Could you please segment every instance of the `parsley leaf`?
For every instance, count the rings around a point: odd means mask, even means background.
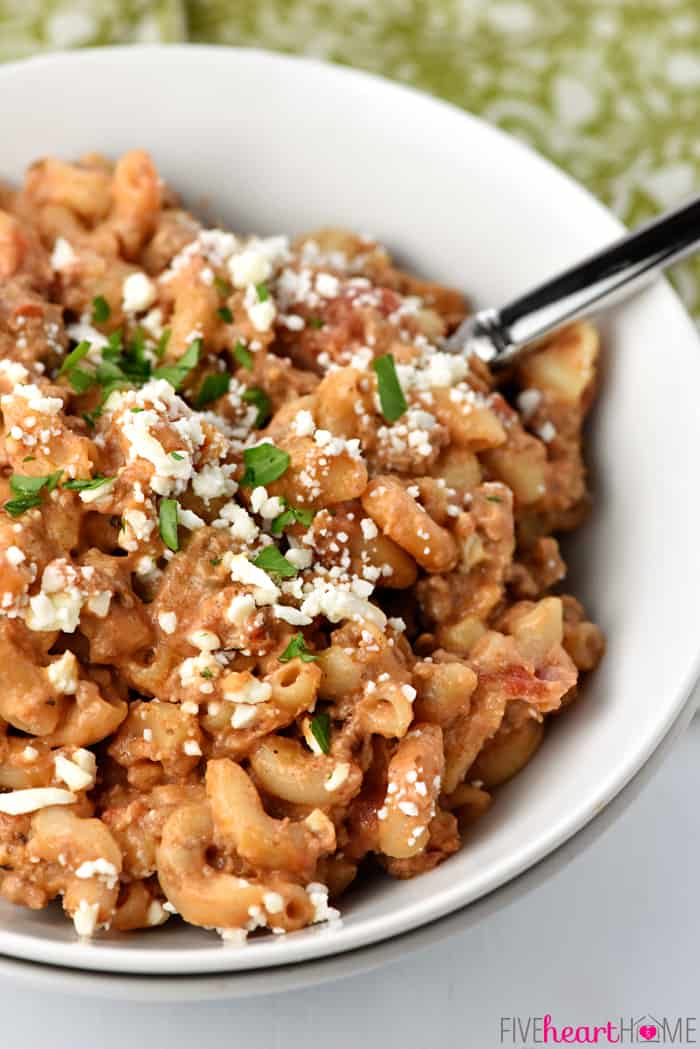
[[[153,373],[154,377],[165,379],[177,390],[182,388],[190,372],[198,365],[202,343],[202,339],[194,339],[184,354],[174,363],[158,367]]]
[[[98,295],[93,300],[93,309],[92,318],[94,323],[99,324],[106,322],[109,319],[111,312],[110,306],[106,300],[102,295]]]
[[[10,485],[11,489],[16,495],[35,494],[44,489],[49,492],[55,489],[62,475],[63,471],[59,470],[52,474],[43,476],[34,476],[13,474],[10,479]]]
[[[13,517],[18,517],[28,510],[37,507],[41,505],[41,494],[37,494],[21,496],[8,501],[4,505],[4,509]]]
[[[310,317],[307,322],[308,326],[314,329],[319,330],[323,328],[325,324],[325,322],[322,318],[318,317]]]
[[[220,319],[226,323],[231,324],[233,321],[233,317],[231,309],[225,305],[217,309],[217,313]]]
[[[272,521],[271,530],[273,535],[281,535],[285,528],[295,523],[299,523],[307,527],[311,526],[314,516],[314,511],[306,508],[292,507],[288,507]]]
[[[240,340],[236,345],[233,352],[235,358],[241,366],[252,372],[254,366],[253,361],[253,357],[249,350],[244,345]]]
[[[326,713],[319,713],[311,721],[310,726],[311,732],[323,753],[327,755],[330,751],[330,716]]]
[[[495,503],[502,503],[503,501],[501,497],[492,495],[487,495],[486,497],[487,501],[489,501]]]
[[[58,372],[58,376],[65,374],[77,365],[87,354],[90,351],[91,345],[90,341],[83,340],[66,356]]]
[[[171,330],[167,328],[163,330],[155,348],[155,353],[158,359],[162,359],[166,351],[171,335]]]
[[[10,487],[16,498],[4,503],[4,509],[13,517],[17,517],[30,509],[37,507],[41,504],[43,491],[51,492],[55,489],[63,473],[61,469],[52,474],[44,476],[33,476],[13,474],[10,479]]]
[[[227,373],[221,372],[217,372],[206,376],[199,391],[196,398],[195,405],[197,409],[201,409],[219,398],[228,392],[230,384],[230,377]]]
[[[181,461],[184,460],[184,455],[177,451],[170,451],[170,457],[177,461]]]
[[[266,302],[269,298],[269,290],[267,284],[262,282],[255,286],[259,302]]]
[[[231,294],[232,290],[231,286],[228,281],[218,275],[216,275],[214,279],[214,284],[218,292],[223,296],[227,297]]]
[[[160,500],[159,513],[159,529],[162,540],[169,549],[175,552],[179,551],[178,526],[178,505],[177,500],[170,498],[164,498]]]
[[[290,457],[288,453],[278,448],[273,444],[267,442],[244,450],[243,457],[246,470],[239,484],[244,487],[251,487],[264,486],[276,480],[284,474],[290,463]]]
[[[246,389],[242,395],[242,400],[247,403],[253,404],[257,409],[258,413],[254,423],[255,428],[259,429],[263,427],[270,417],[271,413],[271,403],[269,397],[261,388],[253,386]]]
[[[82,368],[75,367],[67,372],[67,378],[74,391],[78,394],[84,393],[93,386],[96,380],[94,373],[89,372]]]
[[[280,662],[287,662],[295,658],[299,658],[304,662],[315,661],[318,657],[307,649],[305,640],[303,634],[300,632],[293,636],[283,653],[278,657]]]
[[[297,567],[295,566],[283,556],[276,546],[272,545],[264,548],[253,561],[254,565],[269,573],[277,575],[283,578],[291,578],[297,575],[298,571]]]
[[[75,479],[67,481],[63,484],[63,488],[76,491],[95,490],[115,480],[115,478],[101,475],[97,475],[90,479]]]
[[[388,354],[375,359],[372,363],[372,367],[377,376],[378,389],[382,413],[388,422],[393,423],[407,411],[407,403],[397,376],[393,354]]]

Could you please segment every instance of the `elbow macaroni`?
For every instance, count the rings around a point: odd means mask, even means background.
[[[603,637],[573,596],[551,593],[566,571],[553,533],[576,527],[588,503],[580,433],[597,384],[598,337],[591,325],[573,325],[526,359],[508,379],[509,404],[482,361],[450,357],[439,346],[466,314],[462,296],[399,271],[379,244],[331,229],[300,239],[245,237],[203,226],[181,209],[145,152],[131,151],[114,164],[93,154],[74,164],[50,158],[31,166],[21,191],[3,196],[0,214],[0,834],[0,894],[35,909],[60,896],[78,935],[158,927],[174,914],[236,942],[259,928],[281,935],[338,916],[327,900],[344,892],[369,853],[395,878],[428,871],[460,847],[459,833],[488,809],[493,791],[530,761],[544,738],[546,719],[576,698],[580,673],[594,669],[603,652]]]

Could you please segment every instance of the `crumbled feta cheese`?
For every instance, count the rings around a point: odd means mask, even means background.
[[[257,680],[249,672],[245,672],[228,674],[223,682],[223,696],[225,700],[238,703],[255,704],[266,702],[272,694],[272,689],[269,683]]]
[[[148,926],[153,927],[162,925],[169,919],[169,915],[162,904],[157,900],[152,900],[148,908],[146,918]]]
[[[418,809],[415,803],[407,801],[399,801],[397,806],[400,811],[407,816],[412,817],[418,816]]]
[[[251,705],[243,704],[239,704],[234,707],[234,712],[231,718],[231,725],[234,729],[238,729],[246,727],[252,723],[256,719],[257,715],[256,707]]]
[[[237,485],[228,475],[227,470],[232,471],[233,467],[224,467],[207,464],[194,474],[192,481],[192,486],[195,494],[207,504],[212,500],[231,495],[235,492]]]
[[[165,611],[158,614],[158,622],[163,632],[169,635],[173,634],[177,628],[178,618],[176,613],[172,611]]]
[[[193,646],[204,652],[212,652],[221,647],[221,643],[219,638],[214,632],[207,630],[201,629],[193,631],[190,635],[188,639]]]
[[[80,938],[90,938],[93,934],[97,926],[97,920],[99,913],[99,902],[89,903],[86,900],[82,899],[73,915],[73,922],[75,931]]]
[[[329,891],[327,887],[321,883],[312,883],[306,886],[306,892],[314,908],[313,923],[337,920],[340,916],[340,912],[336,909],[328,905],[328,899]]]
[[[555,427],[551,421],[545,421],[538,429],[536,432],[543,442],[550,443],[556,436],[557,432]]]
[[[137,272],[129,275],[124,281],[122,287],[122,306],[125,313],[135,313],[147,311],[153,304],[157,297],[157,290],[153,281],[143,272]]]
[[[3,395],[0,401],[1,406],[9,405],[14,397],[19,397],[27,401],[27,407],[32,411],[47,415],[57,415],[63,407],[63,400],[58,397],[45,396],[36,384],[26,384],[18,383],[11,394]]]
[[[229,273],[233,286],[240,289],[263,282],[271,275],[272,267],[269,259],[264,252],[254,247],[246,247],[243,251],[232,256],[228,263]]]
[[[75,655],[69,651],[65,651],[61,657],[46,668],[48,679],[57,693],[64,694],[73,694],[77,691],[78,683],[78,665]]]
[[[247,306],[247,310],[249,318],[254,328],[258,331],[262,332],[269,331],[274,322],[276,314],[276,308],[274,302],[270,299],[263,302],[256,302]]]
[[[6,549],[5,554],[7,561],[14,567],[16,567],[27,559],[26,558],[24,553],[18,546],[12,545]]]
[[[299,410],[291,423],[291,429],[296,435],[301,437],[306,436],[312,436],[315,429],[315,424],[313,416],[309,410]]]
[[[216,931],[224,942],[232,946],[240,946],[246,943],[248,934],[247,930],[242,928],[225,928],[217,927]]]
[[[292,625],[309,625],[312,621],[311,617],[292,606],[279,604],[273,604],[273,614],[276,618],[286,622]]]
[[[78,799],[73,792],[57,788],[47,787],[45,788],[31,788],[11,791],[0,795],[0,812],[10,815],[17,815],[37,811],[43,808],[58,805],[67,805],[75,803]]]
[[[56,777],[65,783],[70,791],[77,792],[90,789],[95,785],[95,778],[94,755],[93,758],[93,770],[85,770],[76,762],[69,759],[59,753],[54,759]]]
[[[87,609],[98,618],[106,618],[111,602],[112,595],[110,591],[101,591],[91,596],[87,602]]]
[[[540,405],[542,398],[542,392],[536,389],[525,389],[518,394],[516,401],[518,409],[523,418],[526,420],[532,416]]]
[[[350,764],[347,762],[339,762],[335,767],[332,774],[324,783],[324,789],[328,792],[334,792],[347,780],[350,770]]]
[[[267,891],[263,897],[263,904],[269,915],[281,913],[284,907],[284,902],[283,897],[279,893],[272,891]]]
[[[88,861],[84,861],[75,871],[75,876],[79,879],[86,880],[96,877],[103,881],[108,888],[113,888],[118,879],[119,873],[116,867],[109,861],[101,857],[94,860]]]
[[[95,488],[86,489],[79,491],[79,497],[82,502],[86,504],[90,504],[98,502],[111,496],[115,483],[116,478],[111,478]]]
[[[361,531],[364,539],[368,541],[375,539],[378,535],[378,528],[372,519],[368,518],[363,518],[360,522]]]
[[[70,588],[64,592],[48,593],[43,591],[29,598],[29,606],[25,613],[25,621],[30,630],[39,631],[52,631],[57,630],[72,634],[78,626],[82,604],[82,598],[80,592],[75,588]]]
[[[260,568],[252,564],[245,556],[237,554],[230,557],[229,568],[231,577],[234,582],[239,582],[253,587],[253,597],[258,606],[274,604],[281,594],[279,587],[273,582],[269,575]]]
[[[55,241],[53,249],[50,259],[51,268],[56,272],[62,272],[69,269],[77,260],[77,256],[70,243],[64,237],[58,236]]]
[[[254,612],[256,607],[254,599],[250,594],[241,594],[235,596],[232,600],[226,614],[226,618],[233,624],[240,627],[250,616]]]

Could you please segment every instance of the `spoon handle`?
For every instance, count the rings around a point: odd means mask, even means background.
[[[463,350],[470,341],[473,349],[493,365],[509,364],[524,347],[536,343],[549,333],[565,324],[607,307],[644,287],[662,270],[700,248],[700,196],[648,223],[604,249],[496,310],[485,310],[468,319],[448,341],[448,350]]]

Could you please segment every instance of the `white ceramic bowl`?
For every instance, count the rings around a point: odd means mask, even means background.
[[[620,224],[581,188],[520,144],[454,108],[364,74],[252,51],[175,47],[102,50],[45,58],[0,68],[0,106],[3,144],[0,177],[19,178],[26,164],[44,153],[70,158],[93,149],[112,155],[136,145],[150,148],[162,172],[196,210],[205,200],[210,218],[238,229],[294,232],[322,225],[343,225],[376,234],[405,262],[427,276],[466,288],[478,304],[496,304],[620,234]],[[345,904],[342,928],[317,927],[285,938],[256,939],[243,947],[222,946],[212,934],[174,924],[142,934],[104,936],[89,944],[76,943],[71,925],[52,909],[35,914],[0,903],[0,954],[63,966],[128,973],[214,973],[308,961],[380,941],[443,916],[499,887],[559,846],[603,809],[659,746],[687,698],[700,666],[696,591],[700,573],[700,490],[690,469],[700,442],[700,346],[691,322],[668,287],[661,284],[604,320],[606,359],[603,394],[591,428],[589,452],[596,502],[591,521],[570,541],[571,584],[609,636],[608,654],[578,703],[559,720],[532,764],[503,790],[462,851],[432,873],[406,883],[383,878],[355,892]]]

